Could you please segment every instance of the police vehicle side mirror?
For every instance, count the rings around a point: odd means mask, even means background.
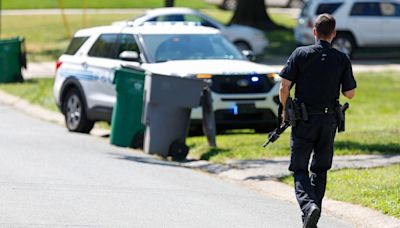
[[[248,60],[253,61],[257,60],[256,59],[255,54],[250,50],[243,50],[241,51],[244,57],[245,56]]]
[[[135,51],[122,51],[124,52],[120,53],[119,57],[121,60],[128,61],[133,61],[138,62],[140,58],[139,53]]]

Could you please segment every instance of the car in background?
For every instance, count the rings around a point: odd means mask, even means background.
[[[265,2],[266,6],[271,7],[277,7],[296,8],[302,8],[303,4],[304,4],[304,0],[265,0]],[[217,5],[222,9],[229,10],[235,10],[237,5],[237,0],[206,0],[206,2]]]
[[[268,66],[251,62],[230,42],[222,36],[217,29],[201,26],[195,24],[148,23],[143,26],[116,25],[90,28],[77,31],[65,53],[58,59],[54,89],[54,94],[57,105],[65,117],[67,127],[70,131],[87,133],[91,130],[95,121],[111,121],[112,110],[116,100],[116,91],[113,83],[115,69],[126,64],[141,68],[151,73],[183,77],[190,77],[213,82],[211,88],[216,124],[219,129],[234,128],[252,128],[260,132],[265,131],[276,125],[278,115],[277,111],[279,102],[278,93],[280,79],[275,69]],[[202,113],[200,107],[192,110],[192,129],[201,128]]]
[[[170,8],[162,8],[147,10],[144,15],[131,19],[128,23],[133,26],[140,26],[148,22],[196,22],[204,26],[215,28],[217,29],[240,50],[249,50],[257,54],[262,54],[264,50],[268,45],[269,43],[264,32],[252,27],[240,25],[224,25],[212,18],[198,11],[188,8],[181,8],[174,7]],[[115,24],[126,23],[126,21],[113,23]]]
[[[332,46],[343,52],[349,56],[351,56],[356,48],[367,47],[375,47],[400,46],[400,0],[311,0],[307,2],[302,10],[298,20],[298,25],[294,30],[296,42],[302,45],[306,45],[314,43],[314,39],[312,31],[313,23],[318,15],[325,13],[332,14],[336,19],[336,27],[337,33],[336,38],[332,41]]]

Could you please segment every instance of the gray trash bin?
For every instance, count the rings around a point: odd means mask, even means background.
[[[144,145],[144,152],[151,154],[157,154],[163,157],[171,156],[175,160],[185,160],[189,150],[185,143],[186,137],[189,129],[191,109],[200,105],[200,100],[203,90],[209,83],[199,79],[152,74],[147,74],[145,81],[145,89],[144,93],[145,105],[142,120],[146,127]]]

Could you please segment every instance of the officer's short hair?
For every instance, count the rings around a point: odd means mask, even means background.
[[[324,13],[326,14],[322,14],[317,17],[315,23],[315,27],[319,38],[320,37],[328,37],[334,32],[336,24],[335,18],[332,15],[328,14]]]

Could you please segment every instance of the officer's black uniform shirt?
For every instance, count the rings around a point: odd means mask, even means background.
[[[295,50],[289,58],[285,66],[280,74],[281,77],[291,81],[296,84],[295,92],[295,96],[299,101],[311,106],[329,106],[334,105],[339,96],[340,89],[345,92],[356,88],[356,82],[354,78],[350,61],[347,55],[331,47],[329,43],[325,41],[318,41],[315,45],[300,47]]]

